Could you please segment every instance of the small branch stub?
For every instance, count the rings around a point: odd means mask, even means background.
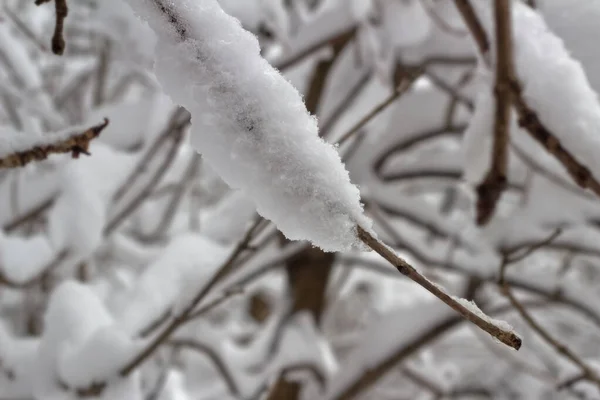
[[[64,30],[64,22],[68,14],[68,8],[66,0],[54,0],[55,4],[55,15],[56,17],[55,28],[51,43],[52,52],[57,55],[63,55],[65,47]],[[40,5],[50,2],[52,0],[35,0],[35,4],[39,6]]]

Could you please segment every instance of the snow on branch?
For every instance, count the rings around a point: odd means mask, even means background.
[[[564,167],[575,182],[584,189],[590,189],[600,197],[600,162],[597,155],[600,150],[600,137],[596,134],[600,129],[600,104],[597,93],[592,89],[581,64],[572,58],[561,39],[550,31],[542,17],[536,12],[520,2],[514,2],[511,15],[513,45],[514,76],[510,82],[511,100],[520,125]],[[495,26],[490,1],[482,1],[454,0],[456,5],[472,35],[485,62],[489,67],[490,43]],[[493,40],[491,47],[498,46]]]
[[[38,161],[46,159],[50,154],[71,153],[73,158],[77,158],[81,153],[89,155],[88,150],[90,142],[94,139],[99,136],[103,129],[108,125],[109,121],[105,118],[104,122],[88,129],[81,133],[74,133],[69,131],[45,134],[26,134],[7,129],[0,131],[0,168],[13,168],[22,167],[33,161]]]
[[[326,251],[339,251],[358,247],[355,225],[370,226],[370,221],[364,217],[358,189],[352,184],[335,148],[319,137],[316,119],[309,114],[298,91],[261,56],[257,39],[249,32],[244,30],[238,21],[224,12],[215,0],[196,2],[188,0],[177,2],[158,0],[128,0],[134,11],[141,15],[157,33],[155,73],[166,93],[177,103],[188,109],[192,115],[191,143],[231,187],[240,189],[253,200],[260,214],[276,223],[282,233],[292,240],[307,240]]]
[[[187,108],[192,116],[192,144],[231,187],[242,189],[255,203],[259,213],[273,222],[291,240],[308,240],[326,251],[341,251],[362,247],[361,241],[394,265],[398,271],[420,285],[477,326],[508,346],[518,349],[522,342],[516,333],[483,317],[431,282],[377,238],[371,227],[371,221],[364,216],[359,191],[351,182],[335,148],[320,138],[315,118],[309,114],[298,91],[261,57],[257,39],[244,29],[237,20],[223,12],[216,0],[206,0],[200,4],[191,0],[175,2],[163,0],[128,0],[134,11],[147,21],[157,34],[155,73],[164,90],[174,101]],[[137,365],[147,355],[132,361],[131,366]],[[124,369],[125,375],[132,370],[129,366]],[[163,337],[168,336],[173,329],[165,331]]]

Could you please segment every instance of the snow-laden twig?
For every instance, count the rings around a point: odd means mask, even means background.
[[[0,169],[5,168],[15,168],[24,166],[33,161],[45,160],[50,154],[71,153],[73,158],[77,158],[81,153],[88,154],[88,149],[90,142],[97,137],[108,124],[108,119],[105,119],[103,123],[92,127],[81,133],[77,133],[67,132],[46,134],[44,135],[24,134],[8,130],[0,133]]]

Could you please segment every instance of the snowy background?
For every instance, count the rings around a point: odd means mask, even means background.
[[[3,0],[0,5],[0,162],[10,155],[80,133],[108,118],[110,123],[89,146],[90,156],[55,155],[17,169],[0,169],[0,400],[52,400],[97,398],[109,400],[588,399],[600,400],[600,184],[600,77],[600,0],[70,0],[64,28],[66,47],[62,57],[50,52],[55,24],[55,2],[36,5],[33,0]],[[509,116],[507,185],[489,222],[477,225],[477,188],[490,168],[496,103],[496,35],[494,2],[512,4],[513,62],[522,100],[551,135],[541,146],[517,107]],[[473,301],[502,328],[510,324],[524,340],[518,353],[497,342],[410,280],[360,242],[356,226],[374,233],[430,280],[455,296]],[[489,43],[484,53],[457,6],[470,3]]]

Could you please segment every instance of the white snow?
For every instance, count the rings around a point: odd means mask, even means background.
[[[22,283],[37,276],[54,259],[54,253],[46,236],[42,234],[37,234],[27,237],[22,237],[14,235],[6,235],[0,231],[0,266],[2,270],[2,275],[10,281],[17,283]]]
[[[494,319],[488,316],[478,307],[474,301],[454,296],[452,298],[474,314],[480,317],[480,318],[506,332],[511,332],[515,333],[513,327],[505,321]]]
[[[351,11],[353,18],[358,21],[362,21],[368,18],[373,9],[373,0],[349,0],[349,7]]]
[[[495,103],[495,98],[490,88],[483,87],[476,97],[475,108],[463,137],[463,165],[464,179],[471,184],[476,185],[482,182],[491,165],[491,157]]]
[[[68,384],[83,383],[90,383],[98,378],[105,379],[112,373],[116,373],[121,364],[116,361],[130,353],[124,352],[123,341],[112,341],[108,347],[112,347],[116,342],[121,353],[115,354],[114,350],[107,353],[108,349],[90,345],[90,338],[94,343],[106,346],[106,342],[98,339],[110,337],[117,338],[119,334],[97,334],[101,328],[107,328],[112,325],[113,319],[97,296],[86,286],[73,281],[65,281],[55,289],[50,299],[44,319],[44,330],[38,350],[38,357],[35,366],[35,391],[40,397],[60,390],[58,383],[62,382]],[[83,360],[80,356],[88,356],[92,358]],[[67,376],[62,376],[63,371]],[[102,353],[100,358],[98,352]]]
[[[384,6],[382,12],[383,20],[382,22],[386,38],[396,49],[411,46],[416,46],[426,39],[430,35],[433,22],[424,8],[423,1],[417,0],[405,0],[403,1],[391,1],[383,2]]]
[[[241,189],[255,202],[259,213],[274,222],[287,237],[293,240],[309,240],[326,251],[345,250],[359,245],[355,230],[356,223],[369,227],[370,223],[363,215],[358,189],[352,184],[335,148],[319,139],[316,120],[308,114],[299,94],[281,75],[262,58],[256,38],[242,29],[238,21],[224,13],[215,0],[199,3],[187,0],[176,3],[146,0],[128,0],[132,8],[146,20],[159,36],[156,52],[156,73],[163,88],[174,100],[187,108],[192,114],[192,144],[231,187]]]
[[[215,206],[204,212],[203,212],[200,225],[202,234],[220,243],[228,244],[236,242],[243,237],[247,229],[247,222],[257,213],[253,202],[240,191],[232,191]]]
[[[362,336],[363,338],[343,363],[343,367],[338,374],[334,375],[328,384],[326,391],[321,399],[334,400],[342,399],[341,395],[353,385],[363,374],[390,359],[399,351],[418,339],[434,326],[456,317],[453,311],[441,302],[425,303],[409,308],[402,308],[381,316],[378,320],[372,323]]]
[[[16,37],[11,32],[8,23],[4,22],[0,24],[0,48],[3,52],[3,57],[6,57],[9,64],[7,67],[11,68],[11,72],[15,74],[19,84],[28,86],[28,88],[39,89],[42,84],[40,73],[35,63],[28,54],[26,46],[15,46]]]
[[[166,380],[165,385],[161,394],[158,398],[158,400],[191,400],[191,398],[188,394],[185,387],[184,377],[182,373],[176,370],[169,370]]]
[[[49,216],[49,230],[50,240],[55,250],[60,251],[67,249],[74,255],[84,258],[92,254],[102,242],[107,213],[107,208],[110,203],[112,196],[133,165],[134,157],[114,150],[101,142],[91,144],[90,149],[92,156],[82,157],[76,162],[66,163],[61,172],[61,192]]]
[[[104,118],[108,118],[111,122],[103,131],[97,140],[110,145],[118,149],[126,149],[144,143],[144,141],[149,139],[148,131],[150,131],[148,114],[154,112],[155,99],[151,98],[144,98],[137,101],[113,103],[108,103],[99,107],[94,109],[86,119],[91,124],[96,123]]]
[[[137,283],[128,297],[125,307],[117,318],[118,324],[126,331],[132,334],[138,333],[172,309],[177,304],[185,304],[189,297],[201,288],[226,258],[228,254],[228,249],[200,235],[194,234],[185,234],[173,238],[160,256],[153,261],[139,277]]]
[[[67,348],[59,361],[58,368],[59,375],[68,383],[77,387],[86,387],[97,382],[102,382],[108,378],[114,376],[120,366],[125,365],[131,358],[135,351],[141,348],[138,346],[134,346],[130,338],[123,332],[113,326],[99,327],[81,346]]]
[[[546,23],[554,33],[561,37],[572,56],[582,63],[591,85],[600,94],[600,59],[595,41],[589,39],[600,35],[600,27],[598,23],[600,16],[600,5],[597,1],[581,0],[571,0],[567,2],[560,0],[538,0],[537,8]]]

